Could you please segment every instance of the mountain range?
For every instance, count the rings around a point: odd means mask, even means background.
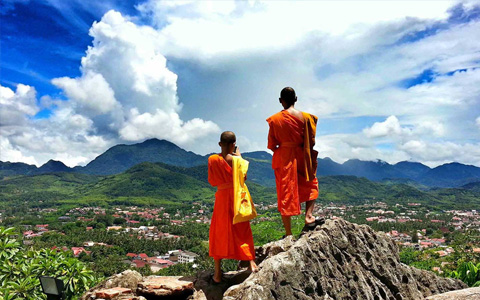
[[[8,177],[0,180],[0,209],[12,209],[16,211],[21,207],[66,207],[124,205],[149,206],[165,206],[172,210],[181,209],[190,209],[194,201],[208,205],[213,203],[215,189],[208,185],[207,166],[203,165],[187,168],[158,163],[145,162],[136,165],[122,173],[111,175],[93,175],[70,172],[62,172]],[[439,188],[428,190],[421,190],[413,186],[394,182],[374,182],[362,177],[340,175],[321,177],[319,181],[319,198],[322,203],[339,203],[362,204],[370,202],[382,201],[391,205],[415,202],[438,209],[470,209],[478,206],[480,199],[480,182],[470,183],[460,188]],[[260,185],[248,180],[249,189],[257,204],[272,204],[276,202],[275,188]]]
[[[147,162],[158,162],[172,166],[183,168],[197,167],[207,164],[208,155],[203,156],[187,151],[168,141],[155,139],[150,139],[140,143],[129,145],[115,145],[97,157],[85,166],[70,168],[58,161],[51,160],[39,167],[22,163],[0,162],[0,178],[18,175],[34,175],[58,172],[68,172],[95,175],[108,175],[119,174],[140,163]],[[366,178],[373,181],[382,181],[411,184],[420,187],[459,187],[472,182],[480,182],[480,168],[475,166],[462,164],[453,162],[432,168],[417,162],[402,161],[393,165],[380,160],[374,161],[363,161],[356,159],[352,159],[340,164],[327,157],[318,160],[318,176],[347,175]],[[275,186],[275,180],[271,165],[272,154],[264,151],[242,153],[242,156],[250,161],[249,180],[264,186]]]

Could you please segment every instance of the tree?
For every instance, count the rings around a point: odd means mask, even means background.
[[[126,223],[126,220],[123,218],[115,218],[113,221],[114,224],[117,225],[122,225]]]
[[[418,243],[419,240],[418,237],[416,229],[413,233],[412,231],[412,243]]]

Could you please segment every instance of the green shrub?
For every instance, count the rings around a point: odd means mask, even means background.
[[[65,293],[66,299],[77,299],[85,291],[96,284],[100,279],[95,276],[93,272],[87,268],[85,264],[74,258],[70,252],[59,251],[48,249],[34,250],[30,248],[25,248],[13,237],[15,233],[13,228],[6,228],[0,227],[0,299],[46,299],[41,289],[39,277],[43,275],[55,277],[63,280],[65,287]]]
[[[460,264],[459,264],[456,271],[452,271],[449,275],[449,277],[459,279],[466,283],[468,286],[473,287],[479,287],[480,285],[480,264],[479,262],[476,266],[474,263],[470,262],[464,262]]]

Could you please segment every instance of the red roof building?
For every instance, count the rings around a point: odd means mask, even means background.
[[[90,254],[91,252],[92,251],[87,251],[82,247],[72,247],[71,250],[72,250],[75,257],[77,257],[83,252],[87,253],[85,254]]]
[[[141,260],[134,260],[131,262],[135,264],[137,268],[140,268],[145,266],[146,262]]]

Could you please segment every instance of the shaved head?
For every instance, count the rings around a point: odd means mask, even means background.
[[[297,100],[296,94],[294,89],[290,87],[285,87],[281,92],[279,97],[289,105],[293,105]]]
[[[235,143],[236,142],[236,138],[235,134],[231,131],[226,131],[222,133],[220,137],[220,141],[221,143],[226,145]]]

